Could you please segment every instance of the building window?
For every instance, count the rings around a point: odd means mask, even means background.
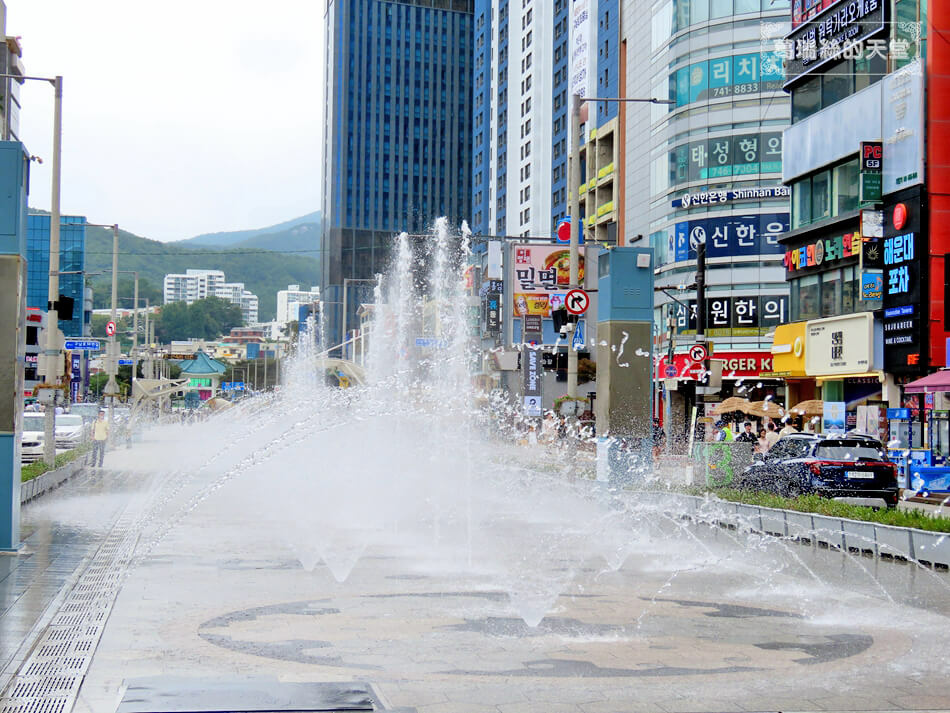
[[[819,318],[820,292],[820,286],[819,275],[810,275],[791,281],[791,299],[792,321],[799,321]]]
[[[826,218],[831,216],[831,183],[829,170],[813,175],[811,183],[811,218],[812,222]]]

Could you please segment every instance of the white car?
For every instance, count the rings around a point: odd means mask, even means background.
[[[57,449],[71,449],[79,447],[85,441],[86,435],[86,426],[82,416],[75,414],[58,414],[55,418],[55,436]]]
[[[23,427],[21,439],[21,461],[24,463],[30,463],[42,459],[44,452],[44,416],[41,414],[25,414],[23,420]]]

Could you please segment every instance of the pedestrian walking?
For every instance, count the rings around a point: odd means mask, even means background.
[[[762,454],[766,453],[768,451],[769,445],[767,436],[768,432],[766,428],[759,428],[759,436],[755,448],[755,452]]]
[[[780,434],[777,429],[774,422],[770,421],[767,426],[767,430],[765,437],[767,442],[766,451],[772,448],[776,442],[781,438]]]
[[[105,413],[101,410],[94,424],[93,433],[92,466],[101,468],[103,464],[105,448],[109,433],[109,425],[105,420]]]

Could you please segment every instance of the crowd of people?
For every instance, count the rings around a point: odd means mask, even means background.
[[[738,423],[735,431],[729,422],[720,421],[715,424],[716,428],[713,434],[713,440],[723,442],[738,442],[751,443],[755,453],[764,453],[771,449],[780,438],[785,435],[810,430],[811,422],[801,423],[801,428],[797,428],[790,419],[778,424],[770,419],[764,425],[759,425],[756,430],[751,421],[746,421],[738,433]]]

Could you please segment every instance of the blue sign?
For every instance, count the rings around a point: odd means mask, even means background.
[[[220,386],[222,391],[242,391],[246,390],[245,383],[243,382],[222,382]]]
[[[100,351],[100,342],[97,340],[86,340],[76,339],[74,340],[66,340],[64,344],[64,349],[69,351],[73,350],[96,351]]]
[[[134,360],[130,359],[128,359],[120,358],[118,361],[118,365],[123,366],[130,366],[134,364]]]
[[[672,364],[670,364],[665,367],[665,374],[667,378],[674,378],[677,376],[677,372],[676,367]]]
[[[883,274],[879,272],[862,273],[861,284],[861,300],[881,300],[883,297]]]
[[[579,321],[575,326],[575,328],[572,340],[572,348],[574,351],[578,351],[584,347],[585,340],[584,339],[584,321]]]
[[[905,306],[886,309],[884,313],[885,318],[891,318],[912,315],[914,311],[914,305],[907,305]]]
[[[888,408],[886,412],[887,418],[890,420],[896,419],[901,420],[909,420],[911,417],[911,409],[907,408]]]
[[[432,337],[417,337],[415,340],[415,346],[423,348],[432,348],[443,349],[448,345],[444,339]]]
[[[780,235],[789,230],[789,213],[768,213],[751,215],[710,218],[680,222],[675,225],[673,255],[675,263],[696,258],[695,247],[697,243],[705,241],[707,258],[728,257],[768,254],[784,254],[784,249],[778,242]]]

